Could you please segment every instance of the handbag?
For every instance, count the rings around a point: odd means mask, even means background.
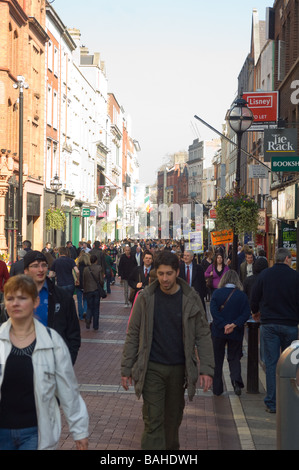
[[[107,297],[107,293],[106,292],[99,282],[98,282],[93,273],[91,270],[90,266],[89,269],[89,270],[91,274],[97,285],[98,290],[99,292],[100,298],[105,298]]]
[[[206,286],[208,289],[212,289],[213,287],[213,277],[211,275],[207,278],[206,279]]]
[[[233,294],[236,289],[235,287],[230,294],[228,296],[224,303],[219,307],[219,311],[222,311],[224,309],[225,305]]]
[[[74,268],[73,267],[72,273],[74,281],[75,286],[79,286],[80,284],[80,273],[77,274]]]

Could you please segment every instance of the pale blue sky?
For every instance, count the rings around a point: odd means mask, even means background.
[[[95,0],[55,0],[52,5],[66,26],[80,29],[82,44],[89,48],[90,53],[99,52],[106,65],[109,92],[113,92],[120,103],[131,117],[133,125],[133,138],[139,141],[142,149],[139,155],[141,183],[152,184],[155,180],[156,171],[168,155],[188,148],[195,138],[205,139],[218,138],[215,134],[193,117],[196,114],[221,132],[226,112],[236,95],[238,75],[250,49],[252,17],[252,9],[257,8],[260,21],[265,19],[266,7],[273,7],[273,0]]]

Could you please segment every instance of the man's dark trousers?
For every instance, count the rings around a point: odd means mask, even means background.
[[[143,450],[178,450],[180,446],[179,443],[179,428],[182,421],[185,402],[184,397],[185,385],[185,365],[165,365],[149,361],[143,391],[143,412],[144,430],[141,441],[141,446]]]

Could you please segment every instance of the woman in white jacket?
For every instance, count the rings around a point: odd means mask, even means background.
[[[4,298],[9,320],[0,327],[0,450],[52,450],[56,448],[59,441],[61,430],[61,417],[59,403],[63,411],[78,450],[86,450],[88,446],[88,424],[89,420],[87,410],[79,391],[69,352],[64,341],[57,332],[44,326],[34,318],[34,309],[39,305],[39,297],[35,284],[30,277],[23,275],[18,275],[9,279],[4,287]]]

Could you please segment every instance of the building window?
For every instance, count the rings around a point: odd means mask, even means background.
[[[58,95],[56,90],[54,90],[53,95],[53,128],[56,129],[58,128]]]
[[[57,48],[55,46],[54,49],[54,74],[57,78],[58,76],[58,66],[59,62],[58,60],[59,56],[59,52]]]
[[[51,126],[52,124],[52,90],[51,86],[48,86],[47,101],[47,124]]]
[[[51,41],[49,41],[48,44],[48,68],[51,72],[53,68],[52,61],[53,59],[52,58],[53,52],[52,51],[53,49]]]

